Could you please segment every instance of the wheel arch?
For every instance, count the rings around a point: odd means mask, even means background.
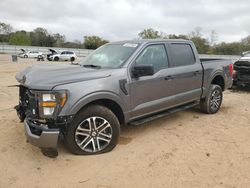
[[[125,113],[124,114],[126,108],[122,102],[119,98],[119,97],[114,94],[106,93],[104,93],[99,94],[92,94],[79,100],[75,105],[73,105],[70,111],[70,114],[75,114],[82,110],[84,108],[90,105],[95,104],[101,105],[106,107],[112,111],[116,116],[121,124],[123,124],[126,122],[126,118]]]
[[[217,71],[211,73],[209,77],[208,78],[204,80],[203,91],[201,98],[202,99],[206,98],[207,96],[211,85],[214,84],[221,86],[222,90],[223,91],[224,91],[226,86],[225,85],[225,77],[223,76],[223,72],[221,70],[217,70]]]
[[[223,92],[225,89],[225,81],[223,76],[219,74],[217,75],[215,75],[211,81],[210,83],[213,84],[219,85],[222,89]]]

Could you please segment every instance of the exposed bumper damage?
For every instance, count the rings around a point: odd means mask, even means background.
[[[44,119],[40,118],[37,98],[32,91],[25,87],[20,85],[19,88],[19,104],[15,107],[18,116],[21,122],[24,122],[24,126],[26,138],[29,143],[42,149],[43,154],[50,157],[55,157],[57,153],[57,147],[60,134],[63,134],[67,125],[73,120],[73,116],[58,116],[54,118]]]
[[[42,125],[41,124],[39,125],[32,121],[26,118],[24,121],[25,134],[27,139],[29,143],[40,148],[57,148],[58,139],[60,131],[59,132],[59,128],[49,129],[47,125],[46,124]]]

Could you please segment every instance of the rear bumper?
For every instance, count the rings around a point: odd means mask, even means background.
[[[57,147],[59,134],[60,133],[59,129],[51,129],[43,127],[40,126],[35,124],[31,121],[30,121],[26,118],[24,121],[25,134],[28,141],[30,143],[35,146],[42,148],[55,148]]]

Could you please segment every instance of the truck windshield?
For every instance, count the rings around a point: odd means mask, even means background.
[[[82,66],[87,67],[96,68],[94,67],[103,68],[117,68],[121,66],[132,54],[137,48],[139,45],[135,43],[125,43],[121,44],[107,44],[101,47],[96,50],[80,63]]]

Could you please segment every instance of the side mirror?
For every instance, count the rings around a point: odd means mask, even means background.
[[[154,69],[153,65],[146,64],[148,65],[137,65],[133,67],[132,72],[132,73],[134,76],[136,78],[144,76],[150,76],[154,74]]]

